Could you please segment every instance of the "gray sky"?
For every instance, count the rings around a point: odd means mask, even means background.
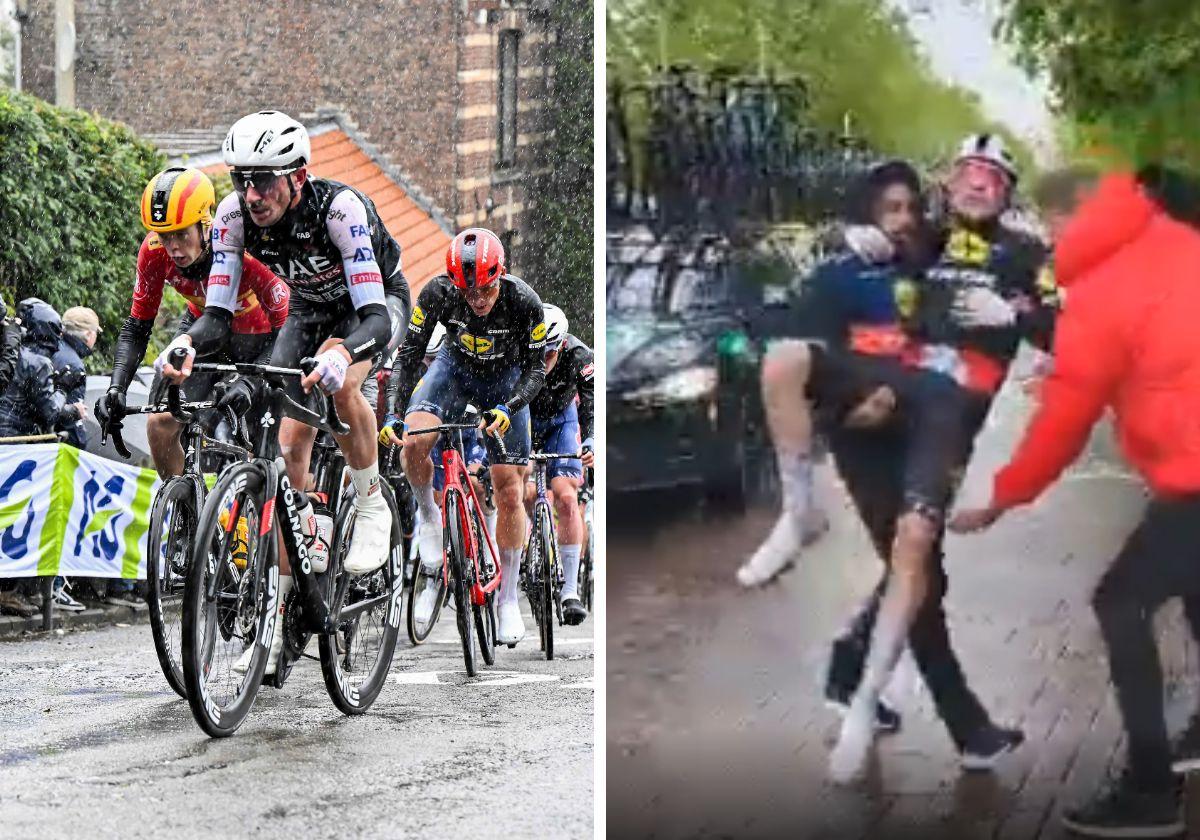
[[[992,30],[999,4],[996,0],[885,0],[888,4],[907,12],[910,29],[923,48],[935,73],[941,77],[977,92],[989,116],[1004,123],[1030,145],[1041,163],[1050,163],[1054,157],[1053,122],[1047,107],[1047,91],[1044,83],[1032,81],[1011,61],[1011,49],[993,39]]]

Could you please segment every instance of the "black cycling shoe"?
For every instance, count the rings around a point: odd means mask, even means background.
[[[579,598],[570,597],[562,600],[562,607],[563,623],[567,625],[576,626],[580,624],[587,618],[588,611]]]
[[[1025,736],[1021,730],[999,727],[989,723],[975,732],[961,748],[961,764],[964,769],[970,771],[989,771],[993,769],[1000,758],[1014,750],[1024,742]]]
[[[1185,829],[1181,806],[1182,798],[1178,785],[1172,785],[1166,790],[1148,792],[1134,788],[1127,780],[1123,779],[1112,786],[1097,793],[1092,800],[1080,808],[1067,811],[1063,817],[1063,824],[1071,831],[1082,836],[1104,838],[1161,838],[1182,836]]]
[[[882,734],[889,734],[897,732],[901,728],[902,719],[900,713],[893,708],[881,698],[877,703],[874,726],[876,732]],[[825,697],[827,706],[844,716],[849,712],[853,692],[830,682],[826,687]]]
[[[1176,773],[1188,773],[1195,770],[1200,770],[1200,712],[1192,717],[1187,729],[1172,742],[1172,770]]]

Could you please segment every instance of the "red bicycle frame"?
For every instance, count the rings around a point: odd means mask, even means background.
[[[474,565],[475,573],[471,591],[471,602],[478,607],[486,604],[486,595],[494,591],[500,584],[502,572],[497,549],[486,526],[480,529],[494,565],[495,575],[487,585],[480,585],[480,554],[468,504],[458,505],[460,520],[460,531],[463,535],[464,549]],[[453,492],[471,503],[477,513],[481,509],[462,456],[455,447],[447,446],[443,449],[442,457],[445,480],[443,496],[442,518],[443,534],[448,527],[445,499]],[[443,551],[443,582],[449,586],[449,567]]]

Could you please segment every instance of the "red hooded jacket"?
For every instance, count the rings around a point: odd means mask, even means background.
[[[1055,328],[1053,372],[1046,381],[1041,402],[1011,462],[994,477],[993,506],[1004,509],[1034,500],[1081,453],[1092,427],[1107,407],[1113,408],[1122,452],[1159,496],[1200,492],[1200,232],[1171,219],[1147,196],[1131,175],[1107,176],[1064,229],[1055,251],[1055,275],[1067,298]]]

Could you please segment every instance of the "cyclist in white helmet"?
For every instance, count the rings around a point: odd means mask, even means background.
[[[305,126],[280,111],[261,111],[236,121],[223,144],[224,162],[231,167],[234,191],[218,205],[212,229],[213,264],[208,277],[205,311],[188,332],[176,338],[155,363],[165,377],[180,381],[190,373],[195,343],[206,343],[227,332],[239,297],[245,253],[251,254],[287,283],[291,290],[290,311],[273,348],[271,364],[294,368],[303,357],[316,356],[318,367],[300,382],[289,382],[290,397],[301,403],[314,385],[331,396],[350,433],[338,438],[356,490],[357,521],[343,567],[352,574],[366,574],[383,566],[389,545],[390,513],[379,490],[375,415],[360,389],[373,364],[391,352],[402,339],[409,309],[409,290],[401,269],[400,248],[383,225],[370,199],[350,186],[310,175],[311,145]],[[282,418],[279,438],[291,486],[304,490],[316,429],[289,418]],[[280,556],[279,612],[266,674],[274,673],[282,643],[282,611],[293,580],[286,556]],[[316,540],[316,519],[310,503],[300,514],[307,540]],[[175,370],[166,359],[179,346],[189,353],[180,370]]]
[[[587,611],[577,593],[577,583],[584,528],[577,497],[585,466],[593,466],[594,360],[592,349],[569,333],[569,323],[562,309],[551,304],[544,304],[547,335],[543,350],[547,371],[545,384],[530,406],[534,449],[559,453],[582,451],[582,458],[556,459],[547,465],[547,476],[557,516],[557,529],[565,580],[561,595],[564,623],[576,626],[586,618]]]

